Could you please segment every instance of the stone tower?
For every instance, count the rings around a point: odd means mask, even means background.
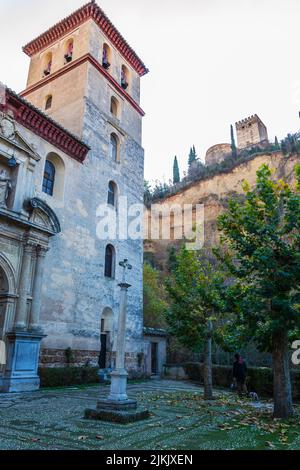
[[[268,137],[267,128],[256,114],[251,116],[236,123],[237,143],[238,149],[242,149],[256,145],[263,145],[268,143]]]
[[[47,287],[43,291],[41,318],[42,326],[48,337],[43,341],[42,352],[49,358],[70,346],[77,353],[80,360],[94,358],[97,364],[100,347],[99,343],[100,333],[106,335],[104,357],[105,366],[113,366],[111,359],[115,350],[119,301],[119,283],[122,279],[120,261],[127,257],[133,267],[127,280],[131,285],[128,298],[127,351],[127,368],[137,369],[137,357],[143,348],[142,278],[143,250],[143,237],[134,239],[123,232],[120,238],[120,232],[108,231],[105,236],[98,229],[101,216],[101,206],[109,203],[113,210],[117,229],[119,225],[121,206],[125,197],[128,209],[143,200],[144,152],[141,143],[142,119],[144,113],[140,106],[140,77],[149,72],[144,64],[98,5],[92,0],[26,45],[23,50],[31,58],[27,86],[20,95],[90,146],[90,151],[83,163],[71,159],[62,161],[61,156],[41,153],[43,157],[55,166],[57,186],[51,196],[38,188],[39,196],[54,210],[61,222],[62,235],[52,242],[51,255],[47,259]],[[122,212],[126,219],[128,212],[123,203]],[[108,262],[110,270],[105,270]]]

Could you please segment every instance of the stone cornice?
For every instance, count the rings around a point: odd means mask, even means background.
[[[144,112],[135,100],[126,92],[103,66],[90,54],[87,54],[74,61],[53,73],[45,77],[36,83],[30,86],[20,93],[21,97],[26,97],[31,93],[42,87],[46,84],[52,81],[65,74],[71,70],[87,62],[93,65],[114,87],[134,108],[142,117],[146,114]]]
[[[19,123],[55,146],[71,157],[82,163],[85,159],[87,154],[90,149],[90,147],[48,116],[28,102],[20,96],[8,88],[6,88],[6,95],[5,104],[0,104],[0,109],[4,112],[12,112],[15,120]]]
[[[100,7],[93,0],[77,10],[23,47],[23,51],[30,57],[46,48],[91,18],[114,46],[139,75],[142,76],[148,73],[148,69],[135,52],[129,45],[117,29],[108,18]]]
[[[1,220],[6,221],[11,225],[13,223],[18,226],[20,226],[29,230],[35,230],[39,232],[47,235],[47,237],[56,235],[55,231],[46,227],[41,226],[31,222],[26,218],[19,213],[4,208],[0,208],[0,216]],[[11,239],[11,235],[10,233],[6,235],[4,227],[2,225],[1,230],[1,236],[7,236],[7,238]],[[15,240],[19,242],[19,235],[15,237]],[[39,242],[40,244],[40,239]]]

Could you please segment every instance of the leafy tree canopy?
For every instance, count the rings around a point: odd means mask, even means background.
[[[170,327],[170,331],[177,337],[181,344],[195,351],[199,351],[203,344],[203,340],[207,334],[208,321],[214,322],[219,314],[225,310],[224,296],[222,294],[224,283],[224,273],[218,269],[215,258],[209,260],[203,251],[189,251],[183,246],[180,250],[177,256],[176,263],[172,272],[166,283],[168,293],[170,300],[170,306],[167,312],[167,320]]]
[[[166,293],[165,288],[162,282],[161,283],[159,272],[155,268],[146,263],[145,262],[144,267],[143,291],[144,301],[144,325],[148,327],[158,328],[162,328],[166,327],[165,313],[168,306],[166,297]]]
[[[228,300],[232,309],[237,315],[233,327],[235,331],[239,325],[238,335],[246,340],[250,338],[254,339],[261,350],[270,352],[274,351],[275,339],[277,334],[283,331],[293,334],[300,326],[300,166],[296,167],[295,173],[297,182],[295,186],[289,185],[281,180],[273,181],[271,171],[267,165],[262,165],[257,174],[257,185],[252,191],[246,181],[243,188],[245,196],[243,200],[230,199],[228,211],[218,217],[218,225],[223,234],[222,239],[227,248],[224,256],[219,252],[219,256],[227,266],[235,280],[228,290]]]

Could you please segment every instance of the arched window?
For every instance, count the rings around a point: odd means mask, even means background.
[[[111,114],[112,114],[116,117],[118,117],[118,111],[119,105],[118,101],[115,97],[111,97],[111,101],[110,110]]]
[[[105,69],[109,69],[109,68],[111,64],[111,51],[108,45],[106,44],[103,45],[102,61],[102,65]]]
[[[122,65],[121,74],[121,85],[124,90],[126,90],[128,88],[129,82],[129,72],[126,66],[124,65]]]
[[[52,53],[50,52],[45,56],[44,61],[44,66],[43,75],[46,76],[50,74],[51,73],[52,61]]]
[[[110,156],[113,161],[119,161],[119,141],[117,136],[115,135],[117,134],[112,133],[110,137]]]
[[[53,196],[54,185],[55,179],[55,168],[53,164],[48,160],[46,160],[44,172],[43,182],[43,186],[42,188],[43,192],[51,196]]]
[[[54,197],[57,200],[64,200],[65,172],[65,165],[63,159],[59,155],[54,152],[47,153],[44,171],[42,187],[42,191],[47,194]]]
[[[52,95],[49,95],[46,99],[45,106],[45,110],[47,110],[51,108],[52,104]]]
[[[116,186],[114,182],[110,181],[108,185],[108,192],[107,203],[113,206],[115,206],[116,202]]]
[[[110,278],[114,278],[115,264],[115,251],[113,246],[112,245],[108,245],[106,246],[105,257],[105,268],[104,273],[106,277]]]
[[[68,63],[72,61],[73,57],[73,46],[74,44],[73,39],[72,39],[67,42],[66,52],[64,56],[65,62],[66,63]]]

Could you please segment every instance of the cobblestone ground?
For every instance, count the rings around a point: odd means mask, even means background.
[[[216,391],[216,400],[209,402],[203,400],[201,387],[191,383],[166,380],[150,380],[128,385],[128,396],[134,397],[151,411],[151,417],[147,420],[124,425],[83,419],[84,409],[95,406],[98,397],[105,398],[110,388],[104,385],[42,390],[34,393],[12,394],[0,394],[0,449],[55,449],[83,450],[94,449],[116,450],[127,449],[169,449],[183,450],[206,449],[300,449],[300,435],[299,417],[287,423],[278,423],[271,420],[271,403],[264,403],[260,406],[239,400],[232,393]]]

